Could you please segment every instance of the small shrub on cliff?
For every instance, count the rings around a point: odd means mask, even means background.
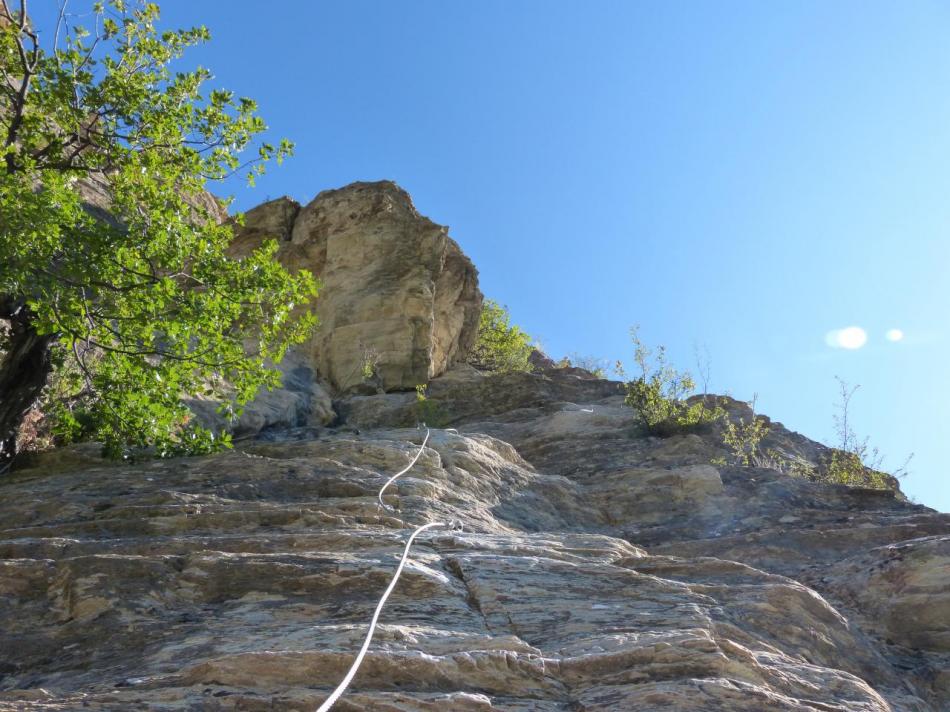
[[[477,340],[469,359],[470,363],[480,369],[504,372],[517,371],[531,371],[532,369],[528,359],[533,349],[530,336],[519,327],[510,323],[510,315],[507,308],[492,300],[485,300],[480,318]]]
[[[818,474],[819,480],[831,483],[875,489],[888,489],[886,474],[866,466],[859,455],[855,453],[834,449],[829,457],[823,462]]]
[[[747,421],[744,417],[739,417],[737,421],[727,419],[723,429],[723,442],[732,454],[734,464],[745,466],[758,465],[760,460],[759,446],[769,431],[769,425],[764,418],[755,414],[756,396],[749,404],[752,410],[751,418]]]
[[[877,448],[869,445],[869,438],[859,438],[851,427],[850,416],[850,401],[860,385],[852,386],[840,377],[836,377],[839,385],[839,401],[837,405],[838,412],[834,417],[836,433],[838,437],[837,447],[831,449],[831,453],[821,464],[815,477],[820,481],[876,489],[894,489],[894,479],[907,475],[907,466],[913,455],[908,456],[904,463],[892,473],[888,473],[883,470],[883,457]]]
[[[360,357],[360,371],[361,375],[364,380],[370,380],[378,376],[378,365],[380,357],[378,350],[360,343],[359,345]]]
[[[631,330],[631,337],[635,348],[634,359],[640,370],[640,376],[626,383],[625,403],[638,411],[646,431],[651,434],[666,437],[705,424],[714,422],[724,417],[724,412],[720,406],[709,406],[703,398],[690,404],[684,401],[694,390],[696,385],[688,371],[678,371],[667,363],[665,347],[649,348],[639,339],[638,326]],[[622,365],[618,361],[617,370],[621,377],[625,377]]]
[[[446,419],[443,411],[439,404],[428,397],[427,392],[427,385],[422,384],[415,386],[416,397],[415,408],[417,424],[434,428],[438,428],[443,426]]]
[[[816,480],[816,468],[814,464],[799,456],[787,454],[779,449],[770,448],[762,452],[757,452],[753,458],[752,464],[758,468],[775,470],[791,476],[814,481]]]
[[[591,356],[586,356],[574,353],[569,356],[564,357],[556,363],[559,368],[579,368],[589,372],[598,379],[604,379],[608,376],[605,365],[608,361]]]

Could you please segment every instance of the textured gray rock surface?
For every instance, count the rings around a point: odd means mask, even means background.
[[[950,618],[947,614],[949,517],[883,492],[818,485],[770,470],[709,466],[718,449],[712,432],[660,439],[639,436],[614,384],[564,374],[487,376],[459,368],[431,384],[432,399],[457,431],[435,430],[416,467],[389,489],[390,512],[375,503],[379,487],[412,457],[425,433],[408,425],[415,405],[400,394],[354,397],[336,403],[346,421],[335,428],[291,430],[214,457],[114,465],[82,457],[19,472],[0,484],[0,710],[314,710],[348,669],[412,526],[431,520],[461,520],[463,531],[431,531],[419,537],[362,668],[337,710],[747,710],[939,712],[950,696]],[[776,444],[803,449],[801,438],[773,423]]]
[[[236,451],[215,457],[126,464],[103,463],[89,444],[43,454],[28,468],[0,481],[0,710],[314,710],[347,671],[412,528],[430,520],[462,522],[462,530],[434,530],[419,538],[360,672],[338,710],[647,710],[944,711],[950,699],[950,517],[902,500],[898,490],[882,491],[820,485],[769,469],[716,467],[720,438],[713,429],[662,439],[641,436],[619,385],[535,356],[540,373],[486,374],[460,364],[473,341],[481,301],[475,269],[443,229],[417,213],[406,193],[390,182],[356,184],[321,194],[305,208],[285,197],[251,210],[231,249],[239,257],[273,236],[285,266],[312,270],[324,282],[320,332],[283,364],[283,388],[258,396],[235,425]],[[827,456],[827,449],[773,422],[766,446],[806,465]],[[378,508],[375,494],[390,475],[407,464],[422,440],[421,419],[435,430],[417,465],[386,495],[393,510]],[[208,402],[193,404],[206,420],[224,428]],[[100,211],[108,204],[92,184],[86,197]],[[411,388],[427,381],[429,400],[421,406]],[[726,402],[731,417],[749,416],[746,405]],[[368,380],[361,371],[369,354],[377,372]]]
[[[321,193],[304,208],[288,198],[273,200],[247,212],[244,228],[238,228],[232,250],[234,255],[246,254],[268,237],[279,240],[278,259],[291,270],[308,269],[324,284],[315,309],[321,325],[304,351],[319,375],[340,392],[367,385],[362,368],[370,360],[377,371],[370,385],[386,390],[409,390],[438,376],[467,355],[474,342],[482,301],[475,268],[448,233],[448,229],[419,214],[407,193],[390,181],[355,184]]]
[[[305,355],[298,350],[292,350],[279,365],[281,376],[281,387],[259,393],[254,400],[244,406],[239,417],[233,422],[217,412],[220,401],[194,398],[184,400],[186,404],[202,424],[217,431],[228,430],[237,439],[261,436],[271,431],[297,427],[321,427],[333,423],[337,418],[327,386],[321,382]]]

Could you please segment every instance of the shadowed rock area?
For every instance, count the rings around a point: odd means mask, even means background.
[[[314,710],[346,674],[413,528],[429,521],[459,521],[463,528],[430,530],[418,538],[357,677],[335,710],[562,710],[942,712],[950,698],[950,516],[906,501],[897,492],[817,484],[773,470],[711,465],[723,453],[717,432],[703,430],[661,439],[641,434],[635,413],[623,405],[622,385],[571,369],[490,375],[459,364],[430,381],[427,416],[432,434],[415,467],[387,491],[388,511],[375,501],[381,485],[410,461],[425,437],[414,393],[345,394],[341,388],[333,404],[322,390],[280,415],[283,401],[270,401],[274,416],[231,452],[211,457],[126,463],[101,462],[89,445],[48,453],[0,482],[0,710]],[[363,197],[334,190],[302,210],[281,202],[247,222],[251,241],[284,228],[285,250],[312,244],[296,235],[345,234],[320,212]],[[773,422],[768,445],[810,463],[825,449]],[[432,329],[430,358],[421,370],[440,373],[455,358]],[[315,388],[321,355],[295,365],[296,394]],[[392,184],[374,184],[372,210],[406,210]],[[413,341],[393,339],[392,364],[415,364]],[[446,300],[454,325],[468,324],[468,298]],[[361,303],[340,284],[324,306]],[[446,293],[473,294],[467,285],[467,271]],[[332,355],[334,370],[354,356],[342,347]],[[344,317],[323,317],[331,331]],[[433,242],[448,239],[433,226]]]

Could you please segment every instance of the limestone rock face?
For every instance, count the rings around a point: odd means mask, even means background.
[[[337,418],[329,393],[358,389],[370,392],[409,390],[438,376],[466,356],[475,339],[482,298],[477,285],[477,271],[444,229],[418,214],[406,192],[390,182],[356,184],[321,194],[304,208],[287,196],[272,200],[247,211],[228,252],[235,257],[245,257],[269,238],[278,241],[278,259],[290,270],[308,269],[323,282],[316,309],[320,324],[312,340],[291,350],[281,367],[283,387],[261,394],[246,406],[238,422],[231,425],[215,413],[216,402],[192,400],[187,403],[206,426],[231,430],[236,438],[248,437],[282,428],[327,426]],[[415,395],[402,398],[412,404]]]
[[[241,257],[272,236],[287,267],[310,269],[323,280],[319,334],[282,364],[283,388],[258,396],[235,426],[236,450],[212,457],[116,464],[100,460],[92,443],[47,453],[0,481],[0,712],[87,710],[315,710],[347,672],[413,528],[428,522],[455,523],[420,535],[382,617],[364,664],[335,709],[421,711],[906,712],[945,712],[950,694],[950,516],[902,500],[900,492],[822,485],[772,469],[712,465],[725,453],[715,427],[660,439],[643,435],[619,384],[535,358],[540,373],[485,374],[458,362],[474,339],[481,299],[474,269],[443,229],[417,214],[406,194],[391,183],[372,183],[322,193],[306,208],[285,197],[252,209],[230,249]],[[826,456],[826,448],[772,421],[767,446],[808,465]],[[376,493],[419,452],[415,466],[392,484],[381,507]],[[428,400],[421,405],[414,392],[376,392],[410,388],[429,381]],[[730,416],[749,416],[742,403],[729,401]],[[376,371],[370,380],[360,371],[371,353]],[[193,405],[213,420],[213,403]]]
[[[562,373],[487,375],[457,368],[431,384],[430,395],[455,428],[434,430],[416,465],[388,489],[382,509],[376,493],[418,451],[426,432],[385,422],[413,418],[413,393],[355,396],[337,401],[342,422],[336,427],[287,429],[213,457],[120,464],[65,454],[0,481],[0,710],[314,710],[347,672],[412,529],[425,522],[458,520],[462,529],[433,529],[418,537],[359,673],[335,710],[479,710],[533,711],[944,712],[949,693],[948,616],[950,516],[900,500],[895,492],[822,485],[771,470],[709,465],[722,452],[715,434],[702,431],[663,439],[641,436],[616,384]],[[776,445],[807,451],[799,439],[773,423]]]
[[[245,254],[268,236],[281,241],[278,259],[291,270],[306,268],[316,275],[323,285],[316,309],[321,325],[305,351],[318,373],[340,392],[370,383],[384,390],[409,390],[439,375],[466,356],[475,340],[482,299],[477,283],[477,271],[446,230],[418,213],[407,193],[390,181],[356,183],[337,190],[324,191],[302,209],[288,197],[272,201],[247,212],[245,228],[236,230],[233,254]],[[364,368],[376,371],[370,379],[365,378]]]
[[[307,364],[297,350],[289,354],[279,366],[282,376],[282,386],[269,391],[262,391],[249,403],[244,406],[236,422],[230,422],[216,411],[220,403],[215,400],[193,398],[184,400],[186,404],[204,426],[216,431],[228,430],[238,439],[259,436],[271,431],[299,427],[319,428],[333,423],[337,418],[328,389],[322,385],[311,367]]]
[[[234,226],[235,235],[228,252],[235,257],[244,257],[260,246],[263,241],[269,239],[277,240],[284,252],[287,252],[284,243],[289,242],[295,219],[301,209],[299,203],[286,196],[259,205],[245,213],[243,226]]]
[[[427,393],[433,405],[429,425],[443,427],[527,408],[578,400],[585,401],[619,395],[622,391],[622,385],[616,382],[576,377],[561,370],[552,371],[544,375],[515,372],[488,375],[466,364],[462,364],[430,382]],[[336,405],[345,421],[354,427],[415,426],[419,419],[415,393],[393,393],[368,396],[353,396],[339,400]]]
[[[950,535],[920,538],[876,548],[854,560],[845,561],[834,573],[834,589],[837,595],[852,602],[865,613],[867,628],[875,630],[893,642],[908,647],[950,653]]]

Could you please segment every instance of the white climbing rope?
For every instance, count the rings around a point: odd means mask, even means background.
[[[333,692],[318,709],[317,712],[327,712],[339,698],[353,679],[367,652],[373,636],[380,615],[385,603],[392,592],[407,561],[411,546],[416,537],[425,530],[437,527],[446,527],[451,525],[441,522],[431,522],[417,527],[407,541],[401,560],[389,585],[379,601],[372,617],[366,637],[360,650],[346,675]],[[409,471],[418,460],[424,450],[430,436],[431,431],[427,428],[425,437],[418,451],[408,466],[394,475],[383,485],[378,494],[378,501],[384,508],[392,510],[383,500],[383,493],[397,478]],[[454,521],[451,526],[461,528]]]
[[[430,430],[427,428],[425,437],[418,451],[410,463],[402,470],[394,475],[383,485],[378,494],[378,500],[380,505],[386,509],[393,510],[383,500],[383,495],[385,491],[396,479],[410,470],[418,460],[424,450],[430,435]]]
[[[347,674],[326,701],[318,708],[317,712],[327,712],[343,693],[355,675],[368,649],[381,612],[386,601],[393,590],[406,563],[411,546],[415,538],[423,531],[436,527],[446,527],[446,523],[438,522],[430,522],[419,527],[414,531],[407,542],[399,565],[388,587],[381,598],[375,610],[365,639],[361,648]]]

